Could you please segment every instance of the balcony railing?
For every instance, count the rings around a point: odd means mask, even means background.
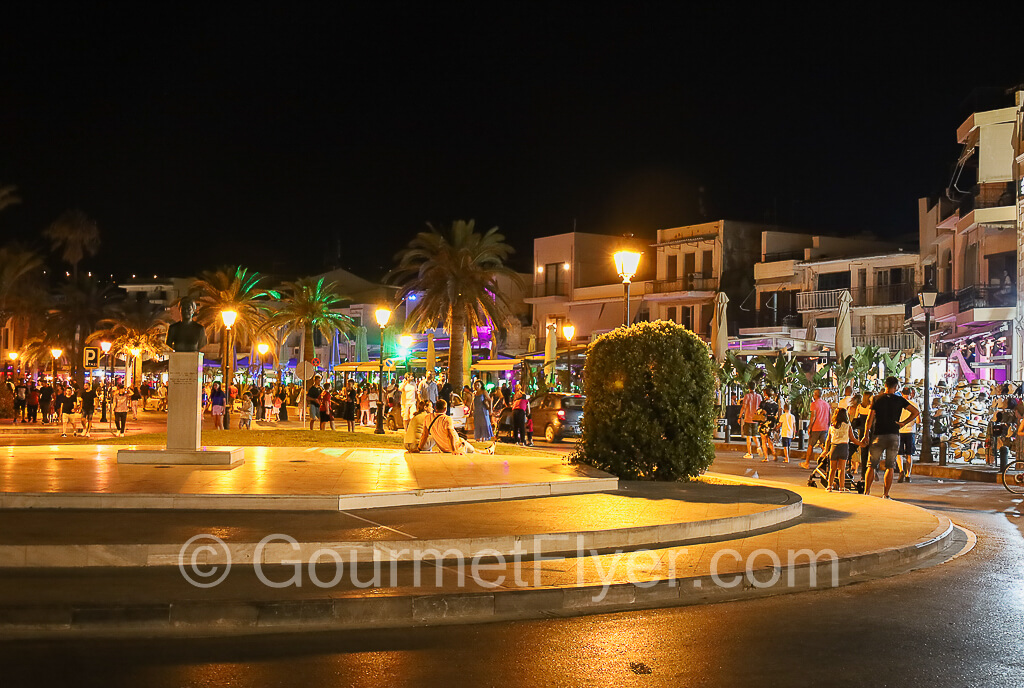
[[[916,350],[921,346],[921,337],[915,332],[901,332],[897,333],[853,335],[852,339],[854,347],[865,347],[870,346],[884,348],[893,351]]]
[[[896,283],[898,284],[883,285],[872,287],[860,287],[852,290],[853,306],[878,306],[902,304],[915,298],[917,289],[913,283]]]
[[[850,290],[844,289],[835,289],[831,290],[822,290],[797,293],[797,310],[801,312],[810,311],[822,311],[837,310],[839,305],[840,294]]]
[[[718,287],[718,280],[714,278],[700,276],[695,274],[687,277],[675,280],[655,280],[653,287],[654,293],[666,293],[684,291],[717,291]]]
[[[973,309],[978,308],[1012,307],[1016,305],[1016,287],[1011,285],[1003,286],[975,285],[960,290],[957,294],[960,313]]]
[[[790,260],[803,260],[805,253],[803,249],[779,252],[765,253],[762,262],[772,262]]]
[[[564,283],[558,283],[553,285],[544,283],[536,283],[533,285],[532,298],[538,298],[552,296],[568,296],[569,290],[568,284]]]

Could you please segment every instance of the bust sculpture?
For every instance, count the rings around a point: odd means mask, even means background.
[[[193,320],[196,309],[196,303],[187,297],[180,301],[181,321],[171,324],[168,328],[166,342],[174,352],[195,352],[200,351],[207,345],[207,339],[204,327]]]

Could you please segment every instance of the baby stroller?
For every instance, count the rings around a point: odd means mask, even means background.
[[[830,460],[828,455],[824,452],[818,456],[816,465],[810,475],[808,481],[808,486],[813,487],[819,486],[828,488],[828,477]],[[863,494],[865,489],[865,481],[857,477],[850,467],[852,462],[847,461],[845,470],[843,476],[843,489],[849,491]]]

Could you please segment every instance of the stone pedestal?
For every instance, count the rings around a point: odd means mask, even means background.
[[[230,465],[244,462],[244,449],[237,447],[205,448],[201,446],[202,409],[201,390],[203,353],[197,352],[173,352],[169,356],[168,390],[167,441],[166,449],[118,450],[118,463],[185,464],[203,464]]]

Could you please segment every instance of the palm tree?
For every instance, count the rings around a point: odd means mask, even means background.
[[[353,330],[354,322],[351,318],[335,311],[341,308],[349,299],[337,293],[337,285],[332,282],[326,284],[324,278],[307,278],[284,284],[281,305],[270,321],[273,326],[282,329],[280,339],[284,340],[295,332],[302,332],[300,343],[300,360],[304,361],[313,356],[313,330],[319,330],[326,340],[331,341],[339,331],[347,337]]]
[[[93,332],[118,314],[123,294],[112,285],[101,286],[91,278],[87,277],[64,284],[56,293],[53,306],[44,323],[44,330],[50,338],[62,343],[71,365],[73,376],[79,385],[84,384],[84,373],[82,353],[85,342]]]
[[[133,349],[138,349],[140,353],[137,363],[145,356],[154,357],[162,355],[169,350],[166,344],[167,312],[160,306],[150,303],[144,294],[137,294],[136,298],[128,300],[116,315],[102,322],[102,328],[92,333],[88,338],[89,343],[104,339],[110,341],[112,355],[122,354],[125,360],[129,360],[129,352]],[[132,378],[136,380],[140,371],[136,370]]]
[[[204,271],[191,289],[197,294],[197,320],[206,327],[208,336],[212,340],[223,327],[221,312],[231,310],[237,314],[232,330],[234,341],[246,341],[255,338],[265,327],[269,317],[267,298],[279,299],[281,295],[276,291],[261,288],[264,277],[243,267],[239,266],[235,268],[223,268],[213,271]],[[226,387],[230,384],[233,374],[234,345],[225,337],[221,345],[222,378]]]
[[[7,207],[21,202],[21,198],[17,194],[17,187],[13,185],[0,185],[0,211]]]
[[[0,325],[6,322],[16,308],[16,301],[19,294],[19,288],[24,285],[28,276],[42,265],[42,258],[34,252],[17,244],[10,244],[0,248]]]
[[[63,260],[72,266],[73,277],[77,282],[78,272],[78,264],[87,255],[96,255],[100,245],[100,236],[96,222],[90,218],[82,210],[69,210],[60,215],[52,224],[43,231],[43,235],[49,240],[54,251],[61,251]]]
[[[463,382],[463,350],[465,337],[470,336],[470,328],[490,325],[503,332],[511,310],[508,299],[496,289],[496,280],[503,275],[518,283],[522,281],[516,273],[503,264],[513,251],[495,226],[483,234],[475,232],[474,221],[455,221],[447,232],[441,232],[428,223],[429,231],[420,232],[396,258],[399,265],[387,276],[400,286],[398,298],[402,299],[415,292],[424,293],[410,316],[409,326],[415,330],[434,327],[441,323],[450,336],[448,376],[454,389],[461,389]]]

